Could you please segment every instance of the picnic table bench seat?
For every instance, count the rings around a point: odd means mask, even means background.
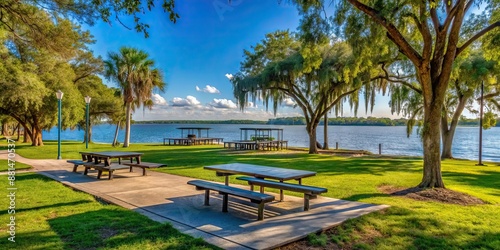
[[[266,180],[259,178],[244,176],[242,176],[235,179],[247,181],[253,190],[254,185],[265,187],[276,188],[282,190],[286,190],[295,192],[304,193],[304,211],[308,211],[310,206],[309,205],[309,200],[317,198],[317,194],[325,193],[328,191],[326,188],[311,186],[309,186],[298,184],[289,183]]]
[[[235,187],[225,185],[216,183],[209,182],[201,180],[192,180],[187,182],[187,184],[195,186],[197,190],[205,190],[205,196],[204,205],[209,206],[209,200],[210,190],[216,191],[223,195],[223,203],[222,212],[228,212],[228,195],[232,195],[243,198],[248,198],[253,203],[258,204],[258,220],[263,220],[264,216],[264,207],[265,203],[270,202],[274,200],[274,196],[260,193]]]
[[[87,175],[89,170],[90,169],[94,169],[98,170],[98,173],[97,178],[98,180],[102,176],[102,172],[109,172],[109,174],[108,179],[112,180],[112,175],[115,170],[122,169],[127,169],[130,167],[129,166],[117,164],[113,164],[109,166],[106,166],[105,163],[97,163],[78,160],[69,160],[66,162],[70,163],[74,163],[73,172],[76,172],[77,167],[82,165],[85,169],[83,175]]]
[[[146,169],[164,167],[162,166],[167,166],[167,164],[160,163],[144,162],[137,163],[131,162],[133,163],[123,163],[123,165],[126,165],[130,167],[130,172],[132,172],[132,168],[135,167],[142,168],[143,172],[143,176],[147,175],[146,174]]]
[[[113,172],[116,170],[123,169],[127,169],[130,167],[126,165],[114,164],[107,166],[106,166],[102,163],[100,164],[94,164],[93,167],[94,168],[99,171],[98,172],[97,179],[101,179],[99,178],[101,177],[103,172],[108,172],[108,180],[112,180],[113,178]]]
[[[71,163],[73,164],[73,168],[72,172],[77,172],[77,170],[78,166],[82,166],[87,163],[88,163],[87,161],[77,160],[68,160],[65,162]]]

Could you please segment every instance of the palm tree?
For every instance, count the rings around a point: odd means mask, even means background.
[[[163,80],[163,75],[162,71],[154,67],[155,63],[146,52],[135,48],[127,47],[121,47],[119,53],[111,52],[108,53],[109,60],[104,61],[105,69],[105,75],[108,79],[116,82],[120,86],[126,112],[125,137],[123,147],[128,147],[130,142],[130,131],[131,115],[135,108],[141,106],[151,108],[152,106],[151,96],[154,89],[164,90],[166,84]]]

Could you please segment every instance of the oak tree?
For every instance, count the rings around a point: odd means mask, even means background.
[[[476,41],[488,33],[492,36],[492,41],[499,41],[499,1],[495,0],[487,1],[461,0],[439,1],[385,1],[345,0],[339,2],[335,20],[342,28],[345,39],[355,46],[362,40],[371,40],[386,39],[400,51],[413,65],[415,69],[417,81],[422,91],[423,103],[423,127],[422,134],[424,155],[423,172],[423,177],[419,187],[445,187],[441,176],[440,141],[441,115],[454,63],[457,57]],[[468,16],[472,8],[484,3],[487,7],[486,18],[487,22],[481,22]],[[326,5],[324,1],[319,0],[295,1],[302,6]],[[380,49],[372,46],[364,52],[381,53]],[[466,28],[475,31],[461,40]],[[364,55],[356,54],[361,57]]]

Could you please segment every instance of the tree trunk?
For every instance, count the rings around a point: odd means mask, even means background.
[[[85,128],[84,131],[84,137],[82,143],[86,143],[87,137],[87,132]]]
[[[19,123],[17,123],[17,125],[12,127],[12,132],[10,133],[11,135],[15,135],[16,132],[19,126]]]
[[[6,123],[2,123],[2,131],[1,135],[4,136],[9,136],[10,134],[9,135],[8,123],[4,122]]]
[[[24,129],[24,133],[22,134],[24,134],[23,143],[29,143],[33,141],[33,138],[31,130],[27,127],[27,125],[23,123],[22,125]]]
[[[90,125],[89,126],[88,130],[88,134],[87,136],[87,131],[85,130],[84,134],[84,138],[83,143],[87,143],[86,142],[88,138],[88,143],[91,143],[92,141],[92,129]]]
[[[21,125],[22,124],[18,123],[17,130],[17,137],[16,141],[19,141],[20,139],[20,135]]]
[[[316,131],[318,123],[314,123],[306,126],[307,132],[309,136],[309,154],[318,154],[318,149],[316,145]]]
[[[442,144],[443,142],[442,148],[441,159],[453,159],[452,150],[452,145],[455,132],[458,125],[459,119],[462,113],[465,108],[466,103],[469,97],[465,97],[460,98],[459,103],[455,111],[453,116],[449,128],[448,126],[445,113],[443,116],[443,120],[441,125],[442,129]]]
[[[88,138],[90,144],[92,141],[92,126],[89,124],[88,132],[89,134],[87,138]]]
[[[440,146],[440,131],[441,115],[443,103],[442,101],[438,101],[435,99],[428,105],[424,105],[425,110],[424,119],[423,142],[423,153],[424,157],[423,176],[422,180],[418,187],[423,188],[445,188],[444,184],[442,180],[441,169]]]
[[[43,143],[41,130],[36,128],[33,128],[32,133],[32,146],[41,146],[45,145]]]
[[[132,102],[127,102],[126,107],[126,122],[125,135],[123,147],[128,147],[130,142],[130,136],[131,118],[131,108]]]
[[[323,149],[327,150],[329,149],[328,140],[328,118],[327,113],[325,113],[324,118],[324,142]]]
[[[38,146],[44,146],[42,135],[42,131],[40,130],[38,133],[38,137],[37,135],[38,141]]]
[[[454,136],[455,128],[450,128],[450,130],[447,130],[443,132],[442,137],[442,143],[443,141],[442,150],[441,159],[453,159],[452,150],[452,144]]]
[[[31,144],[32,142],[31,146],[37,146],[37,139],[36,135],[37,137],[36,127],[35,129],[32,125],[31,133],[32,137],[31,135]]]
[[[113,147],[117,145],[118,135],[121,122],[120,119],[117,123],[116,130],[115,129],[114,141],[113,139],[112,145]]]

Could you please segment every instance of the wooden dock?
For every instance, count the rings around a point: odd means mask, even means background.
[[[284,140],[280,141],[240,141],[224,142],[224,148],[232,149],[237,150],[278,150],[287,149],[288,147],[288,141],[282,141]]]
[[[215,144],[219,144],[223,142],[223,138],[164,138],[163,141],[163,145],[183,145],[187,146],[192,145],[204,145]]]

